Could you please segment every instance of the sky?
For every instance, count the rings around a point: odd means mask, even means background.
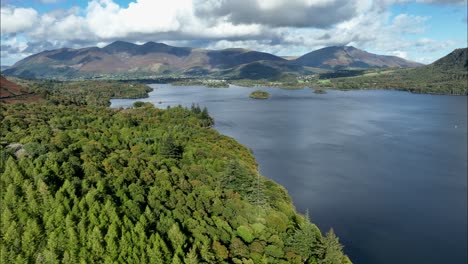
[[[19,60],[41,51],[60,48],[80,48],[92,46],[102,47],[117,40],[121,40],[141,44],[149,41],[162,42],[171,45],[213,49],[244,48],[267,52],[282,56],[298,56],[326,46],[349,45],[377,54],[392,55],[423,63],[430,63],[458,48],[467,47],[467,0],[93,0],[89,1],[51,0],[1,0],[1,65],[12,65]]]

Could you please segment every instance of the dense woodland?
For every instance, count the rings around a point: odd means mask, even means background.
[[[62,81],[50,80],[28,79],[23,79],[11,77],[7,77],[12,81],[24,87],[28,87],[30,91],[45,98],[52,104],[73,105],[104,106],[110,106],[110,98],[124,98],[131,99],[148,97],[148,93],[153,89],[143,83],[133,82],[111,81],[98,81],[94,80],[80,81]]]
[[[106,105],[107,99],[92,100],[102,91],[97,82],[95,87],[77,88],[54,85],[47,88],[48,103],[1,105],[0,118],[0,162],[1,228],[0,263],[278,263],[351,263],[342,252],[342,247],[332,230],[325,235],[305,217],[296,213],[286,189],[258,174],[256,162],[251,152],[231,138],[221,135],[210,127],[214,124],[206,109],[193,106],[190,110],[179,107],[161,110],[146,103],[136,103],[133,109],[111,109],[98,105]],[[116,91],[105,84],[104,89]],[[121,94],[131,93],[124,89]]]
[[[429,65],[410,69],[401,69],[371,70],[367,72],[361,72],[359,76],[355,75],[360,71],[345,71],[341,73],[348,76],[334,76],[339,78],[330,78],[325,74],[320,75],[321,78],[328,78],[327,82],[318,82],[320,86],[346,90],[355,89],[387,89],[402,90],[417,93],[468,95],[468,49],[464,48],[455,50],[446,56]]]
[[[442,72],[438,70],[434,70],[430,67],[423,67],[414,69],[401,69],[377,72],[377,71],[355,77],[333,78],[327,83],[325,82],[319,83],[319,86],[344,90],[367,89],[375,89],[398,90],[407,91],[415,93],[436,94],[468,95],[468,87],[467,83],[468,75],[467,71],[456,72],[452,71]]]

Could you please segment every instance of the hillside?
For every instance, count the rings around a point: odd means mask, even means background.
[[[309,53],[297,58],[294,62],[299,65],[320,68],[337,69],[360,68],[366,69],[367,68],[397,68],[416,67],[421,66],[421,64],[405,60],[395,56],[386,56],[373,54],[350,46],[334,46],[320,49]]]
[[[66,48],[57,50],[45,51],[25,58],[6,70],[4,74],[28,78],[59,78],[63,79],[84,78],[147,78],[153,76],[179,76],[183,75],[192,76],[215,74],[223,70],[234,68],[253,62],[260,61],[283,62],[285,59],[266,53],[242,49],[211,50],[175,47],[160,43],[150,42],[140,45],[121,41],[117,41],[103,48],[94,47],[79,49],[70,49]]]
[[[249,63],[221,72],[220,77],[226,77],[230,79],[247,79],[251,80],[270,79],[278,79],[285,75],[291,74],[295,75],[300,74],[308,74],[313,73],[316,69],[311,69],[307,67],[304,67],[297,65],[284,61],[279,61],[263,60]]]
[[[26,78],[81,79],[97,78],[112,79],[131,79],[172,78],[203,78],[207,77],[237,79],[277,79],[283,74],[292,74],[296,75],[313,74],[321,71],[348,68],[367,68],[412,67],[421,65],[397,57],[376,55],[351,47],[330,47],[312,52],[295,59],[288,57],[287,59],[263,52],[235,48],[220,50],[211,50],[186,47],[174,47],[161,43],[149,42],[141,45],[120,41],[116,41],[103,48],[93,47],[78,49],[65,48],[56,50],[45,51],[28,57],[18,62],[4,71],[4,74]]]
[[[141,102],[135,104],[133,109],[117,109],[73,104],[80,101],[80,95],[67,106],[56,100],[46,104],[0,105],[0,203],[2,210],[1,229],[1,263],[33,263],[39,260],[45,263],[255,263],[350,263],[332,230],[323,236],[318,228],[307,217],[297,214],[285,189],[260,175],[253,155],[246,147],[212,129],[213,121],[206,110],[194,105],[190,110],[179,107],[162,110]],[[49,89],[66,89],[65,95],[72,99],[85,85],[79,88],[67,82]],[[87,90],[90,97],[98,97],[98,89]],[[132,86],[122,86],[124,95],[130,93]]]
[[[26,94],[29,92],[28,89],[14,83],[8,80],[2,76],[0,76],[0,98],[3,98],[16,96]]]
[[[446,56],[423,68],[427,70],[431,69],[436,71],[459,72],[468,72],[468,48],[460,48],[462,49],[457,49],[452,52]]]
[[[8,104],[13,103],[20,103],[29,102],[42,101],[43,97],[33,92],[28,88],[17,84],[13,82],[8,80],[2,76],[0,76],[0,103],[4,103]]]
[[[412,69],[400,69],[377,71],[371,71],[363,75],[354,77],[329,79],[327,86],[339,89],[392,89],[409,91],[417,93],[446,94],[468,95],[468,48],[457,49],[440,59],[429,65],[424,66]]]

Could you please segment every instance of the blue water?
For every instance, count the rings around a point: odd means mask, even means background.
[[[394,91],[330,91],[324,95],[313,94],[313,89],[289,90],[274,88],[263,88],[272,95],[269,100],[255,100],[248,97],[249,93],[257,88],[232,87],[228,88],[182,87],[156,84],[149,98],[138,100],[151,102],[162,108],[179,105],[190,106],[193,102],[207,107],[216,122],[215,128],[222,133],[232,137],[253,150],[262,174],[285,186],[299,211],[304,212],[308,209],[312,220],[325,232],[332,226],[345,246],[345,251],[356,264],[392,263],[467,264],[467,96],[448,96],[420,95]],[[130,107],[135,100],[114,99],[111,107]]]

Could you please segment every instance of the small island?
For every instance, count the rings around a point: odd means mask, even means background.
[[[253,91],[249,96],[250,98],[257,99],[268,99],[270,96],[271,95],[267,92],[260,90],[255,90],[257,91]]]
[[[314,91],[315,94],[325,94],[328,93],[324,90],[320,88],[316,88]]]

